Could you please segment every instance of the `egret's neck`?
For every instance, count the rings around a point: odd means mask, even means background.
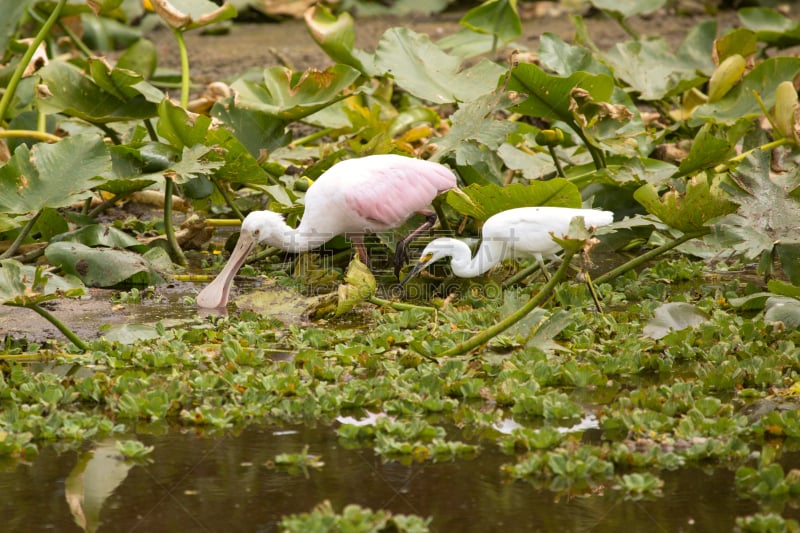
[[[459,277],[466,278],[476,277],[488,271],[504,259],[505,255],[505,242],[496,241],[483,241],[474,257],[472,257],[470,248],[464,243],[460,241],[454,241],[456,247],[451,262],[451,268],[454,274]]]
[[[266,235],[262,242],[292,253],[297,253],[304,252],[318,248],[335,236],[329,232],[323,232],[317,231],[313,228],[309,228],[301,222],[297,228],[290,227],[285,221],[281,220],[280,224],[276,224],[268,235]]]

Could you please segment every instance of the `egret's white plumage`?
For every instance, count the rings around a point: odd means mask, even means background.
[[[558,237],[567,234],[570,223],[574,217],[583,217],[586,228],[603,226],[613,223],[613,212],[600,210],[541,206],[511,209],[494,215],[485,221],[483,226],[480,246],[474,257],[469,247],[462,241],[451,238],[439,238],[432,241],[424,248],[419,262],[403,282],[436,261],[448,257],[452,257],[450,265],[454,276],[468,278],[480,275],[506,259],[532,257],[541,262],[544,258],[551,259],[562,249],[552,238],[551,233]]]
[[[304,214],[297,228],[291,228],[280,214],[269,211],[256,211],[249,214],[243,221],[238,242],[227,264],[217,277],[197,295],[198,307],[215,308],[227,304],[232,279],[256,243],[268,244],[290,252],[302,252],[318,248],[337,235],[348,235],[357,246],[362,259],[366,261],[362,238],[363,234],[383,231],[400,226],[416,212],[423,212],[437,195],[456,186],[456,177],[450,169],[438,163],[396,155],[387,154],[347,160],[337,163],[320,176],[306,192]],[[402,247],[398,246],[397,256],[401,256]]]

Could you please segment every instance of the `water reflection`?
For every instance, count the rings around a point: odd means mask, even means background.
[[[214,438],[172,431],[162,435],[138,435],[142,443],[155,446],[151,464],[130,466],[117,461],[112,442],[104,442],[86,453],[59,452],[47,448],[30,464],[19,464],[0,474],[2,531],[52,530],[57,531],[187,531],[277,531],[279,521],[284,515],[307,512],[327,498],[338,512],[349,503],[393,512],[433,517],[432,531],[729,531],[737,517],[758,511],[755,503],[736,498],[732,471],[688,469],[660,474],[665,481],[664,497],[651,501],[629,502],[611,488],[613,481],[589,497],[560,496],[525,482],[509,482],[500,471],[500,465],[511,460],[487,442],[477,459],[436,464],[384,462],[368,449],[349,450],[339,446],[332,428],[249,428],[236,435]],[[307,477],[265,466],[280,453],[300,453],[306,445],[326,463],[320,470],[309,469]]]

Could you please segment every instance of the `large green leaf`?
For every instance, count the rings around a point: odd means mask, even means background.
[[[484,221],[493,215],[512,208],[538,206],[581,207],[581,194],[577,187],[562,177],[547,181],[535,181],[528,185],[516,183],[504,187],[494,184],[481,185],[473,184],[462,189],[464,194],[460,194],[450,191],[447,196],[447,203],[460,213],[480,221]]]
[[[800,237],[797,230],[797,222],[800,218],[800,204],[790,196],[791,186],[790,180],[779,180],[770,175],[770,156],[758,150],[748,156],[730,176],[736,187],[728,187],[734,201],[740,204],[737,216],[726,217],[726,231],[736,239],[729,247],[749,258],[753,258],[765,252],[770,253],[776,243],[790,245],[800,243]],[[790,253],[785,253],[788,271],[796,274],[796,257]]]
[[[693,116],[698,118],[712,120],[725,124],[732,124],[744,118],[756,118],[762,114],[762,109],[758,101],[754,96],[754,92],[758,94],[767,108],[771,108],[775,103],[775,95],[777,87],[782,81],[793,81],[800,72],[800,58],[792,57],[773,57],[765,60],[754,67],[742,80],[721,99],[715,102],[702,105],[695,109]]]
[[[511,75],[507,87],[509,91],[515,91],[526,96],[525,100],[513,107],[514,111],[527,115],[552,120],[560,120],[571,125],[574,129],[580,129],[576,121],[571,108],[571,94],[574,89],[579,88],[585,90],[595,102],[607,102],[611,97],[614,89],[615,81],[611,76],[599,74],[590,74],[586,72],[576,72],[567,77],[549,75],[536,65],[529,63],[520,63],[511,70]]]
[[[298,120],[350,95],[354,92],[351,86],[361,76],[359,71],[347,65],[337,64],[322,71],[311,69],[301,72],[294,72],[287,68],[278,66],[267,68],[264,72],[264,84],[257,84],[241,79],[234,82],[231,87],[238,93],[237,102],[244,108],[259,110],[288,121]]]
[[[92,248],[79,243],[65,242],[57,242],[49,245],[45,251],[45,255],[51,263],[60,267],[63,271],[79,277],[87,286],[102,287],[112,287],[124,282],[147,285],[160,284],[163,280],[160,275],[146,258],[138,254],[123,250],[117,250],[106,248]]]
[[[84,119],[90,122],[103,124],[117,121],[138,120],[154,117],[156,113],[156,102],[163,98],[162,93],[149,84],[138,74],[120,69],[107,70],[102,65],[94,70],[99,76],[99,83],[86,75],[75,67],[62,61],[52,61],[37,72],[46,89],[38,91],[38,105],[44,113],[62,113]]]
[[[102,138],[91,134],[81,134],[67,138],[56,144],[39,143],[31,149],[24,145],[19,146],[10,160],[0,168],[0,212],[21,214],[39,211],[44,207],[64,207],[91,195],[90,189],[103,182],[102,177],[111,171],[111,158]]]
[[[589,0],[593,6],[618,18],[626,19],[634,16],[647,14],[651,13],[664,6],[667,0]]]
[[[147,250],[147,246],[128,234],[116,228],[110,226],[98,224],[91,224],[73,231],[60,234],[52,242],[77,242],[92,247],[102,246],[112,248],[123,248],[132,249],[139,252],[143,252]]]
[[[211,128],[208,133],[206,139],[206,144],[216,148],[207,154],[209,161],[220,161],[224,164],[215,171],[214,175],[229,182],[236,183],[266,185],[271,183],[267,174],[255,158],[248,151],[242,143],[229,131],[223,128]]]
[[[679,175],[688,175],[717,165],[725,161],[735,154],[733,143],[713,124],[707,123],[700,130],[692,143],[691,149],[688,155],[680,162],[679,171]]]
[[[770,297],[767,301],[765,307],[765,320],[772,322],[782,322],[789,331],[800,327],[800,300],[794,298],[784,297]]]
[[[204,143],[207,131],[211,123],[211,118],[204,115],[191,114],[181,107],[168,99],[163,99],[158,107],[158,113],[159,119],[157,127],[158,133],[178,149],[182,149]]]
[[[720,187],[719,178],[709,180],[705,173],[700,173],[689,180],[686,184],[686,192],[682,194],[675,190],[670,191],[659,197],[657,189],[652,184],[647,184],[639,188],[634,194],[634,198],[650,213],[655,215],[667,224],[683,232],[699,231],[711,220],[736,211],[737,205],[729,200],[727,196]]]
[[[23,17],[24,17],[29,6],[34,3],[34,0],[0,0],[0,11],[3,15],[0,18],[0,50],[6,50],[10,39],[15,35],[17,27]]]
[[[471,68],[461,70],[461,59],[448,54],[433,43],[427,35],[416,33],[406,28],[391,28],[382,36],[376,51],[376,64],[379,70],[393,77],[397,85],[417,97],[435,103],[468,102],[494,90],[498,79],[506,70],[502,67],[485,59]]]
[[[585,47],[569,44],[556,34],[547,32],[542,34],[540,38],[539,53],[540,63],[548,69],[562,76],[568,76],[578,71],[582,71],[594,74],[605,74],[610,76],[611,72],[607,66],[595,58],[591,51]]]
[[[771,8],[751,7],[745,7],[737,11],[739,19],[746,28],[756,31],[758,40],[782,48],[793,46],[800,44],[800,24],[795,20],[791,19]]]
[[[303,14],[309,33],[317,44],[337,63],[345,64],[357,69],[367,76],[377,75],[373,55],[355,47],[355,24],[352,16],[346,11],[335,15],[329,8],[321,4],[317,4]]]
[[[606,60],[612,68],[616,77],[622,80],[639,93],[641,100],[656,100],[682,93],[691,88],[702,84],[707,80],[706,76],[697,73],[695,61],[674,54],[665,40],[659,38],[645,41],[629,41],[618,44],[606,54]]]
[[[458,164],[465,165],[470,158],[468,154],[475,143],[493,150],[498,148],[517,127],[511,122],[496,119],[494,115],[499,110],[507,109],[514,103],[518,102],[520,98],[514,99],[506,92],[498,89],[493,93],[488,94],[461,105],[458,110],[451,117],[451,127],[447,134],[436,140],[437,151],[435,157],[437,161],[454,154]]]
[[[500,43],[507,43],[520,37],[522,33],[522,27],[517,8],[517,0],[488,0],[470,10],[460,19],[460,24],[475,32],[496,35]]]
[[[26,306],[63,297],[79,297],[85,294],[85,288],[79,280],[73,276],[62,277],[45,271],[43,266],[36,267],[24,265],[14,260],[9,259],[0,261],[0,303],[17,306]]]
[[[210,114],[224,123],[238,140],[246,147],[251,156],[258,158],[262,156],[262,149],[271,152],[288,144],[292,139],[291,135],[286,129],[287,121],[264,111],[239,107],[233,98],[224,101],[215,103],[211,110]]]
[[[183,30],[190,30],[233,18],[237,15],[237,9],[229,2],[225,2],[220,6],[209,0],[151,0],[150,2],[157,14],[171,26]]]

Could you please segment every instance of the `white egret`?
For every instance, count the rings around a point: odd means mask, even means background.
[[[482,228],[481,243],[474,258],[468,244],[453,238],[438,238],[430,242],[423,250],[419,261],[401,283],[402,285],[419,272],[438,260],[448,257],[452,258],[450,264],[453,274],[458,277],[467,278],[475,277],[486,272],[507,258],[518,258],[533,257],[542,264],[544,258],[554,259],[561,248],[552,238],[551,233],[558,237],[567,234],[570,223],[574,217],[583,217],[586,228],[603,226],[613,223],[613,212],[600,210],[541,206],[517,208],[501,212],[488,218]]]

